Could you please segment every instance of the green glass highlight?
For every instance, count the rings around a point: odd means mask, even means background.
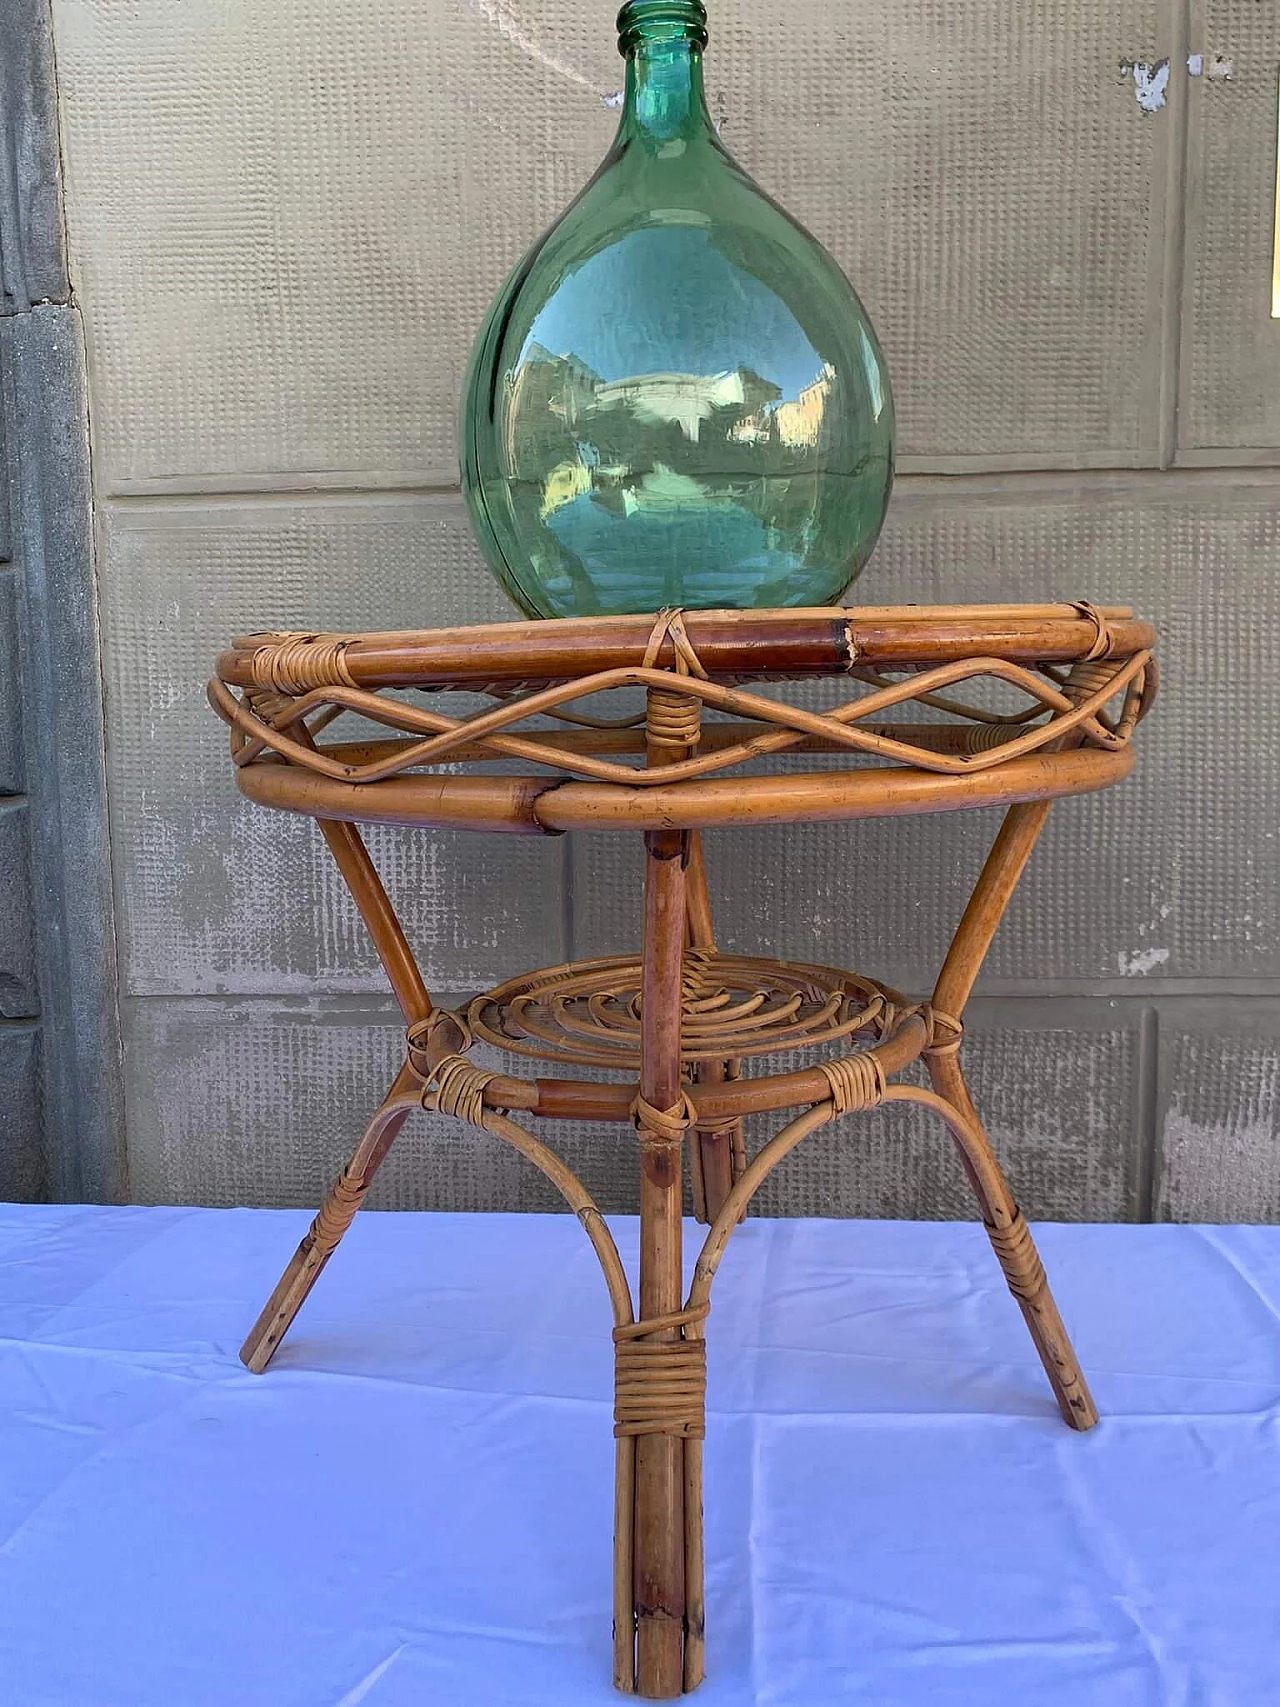
[[[702,77],[706,10],[694,0],[634,0],[618,14],[619,42],[627,61],[624,109],[614,145],[583,192],[515,268],[494,301],[472,352],[462,406],[462,484],[477,538],[507,593],[531,617],[643,612],[671,605],[699,608],[804,606],[835,603],[872,553],[892,485],[894,416],[885,362],[866,312],[832,256],[754,184],[720,144],[706,108]]]

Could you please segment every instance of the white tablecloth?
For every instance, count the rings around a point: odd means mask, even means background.
[[[547,1707],[608,1702],[612,1447],[610,1321],[591,1249],[571,1217],[361,1214],[265,1377],[244,1372],[235,1351],[309,1219],[296,1212],[10,1206],[0,1210],[0,1698],[12,1707]],[[955,1707],[1277,1707],[1280,1691],[1280,1228],[1038,1227],[1040,1247],[1105,1420],[1086,1437],[1064,1428],[986,1240],[977,1225],[753,1221],[737,1231],[720,1273],[709,1328],[707,1705]],[[632,1264],[636,1224],[622,1220],[618,1242]]]

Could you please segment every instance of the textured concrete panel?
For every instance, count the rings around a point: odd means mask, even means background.
[[[270,6],[192,5],[186,0],[54,0],[74,279],[88,318],[100,480],[106,492],[215,485],[452,481],[456,401],[468,345],[501,278],[595,169],[616,122],[605,100],[622,82],[608,10],[590,0],[383,0],[376,6],[289,0]],[[1154,459],[1170,111],[1145,112],[1121,60],[1153,60],[1168,50],[1169,10],[1160,0],[1079,0],[1069,8],[1018,8],[988,0],[841,7],[805,0],[782,15],[757,0],[726,0],[714,9],[709,78],[726,139],[750,170],[831,248],[859,287],[884,338],[899,400],[903,453],[932,465],[1088,466],[1144,463]]]
[[[1214,451],[1268,450],[1280,461],[1280,321],[1270,318],[1277,163],[1277,67],[1280,63],[1280,10],[1257,0],[1191,0],[1191,46],[1204,55],[1200,77],[1189,79],[1182,371],[1183,391],[1179,416],[1179,450],[1206,461]]]
[[[13,571],[0,566],[0,796],[22,792],[23,782],[21,691],[18,670],[16,583]]]
[[[828,243],[866,301],[885,344],[899,408],[900,452],[910,466],[1122,466],[1155,460],[1165,185],[1173,136],[1167,111],[1145,113],[1118,65],[1166,53],[1171,19],[1163,0],[1082,0],[1065,7],[1019,7],[972,0],[940,7],[923,0],[889,0],[849,7],[808,0],[785,11],[750,0],[725,19],[713,75],[726,77],[727,141],[768,190]]]
[[[290,1000],[223,1002],[193,999],[175,1003],[137,1000],[126,1003],[126,1076],[131,1119],[131,1196],[138,1201],[314,1206],[319,1203],[403,1060],[403,1034],[389,1005]],[[564,1203],[536,1169],[501,1140],[423,1113],[412,1117],[379,1175],[369,1201],[378,1208],[556,1211]],[[605,1203],[636,1209],[631,1128],[549,1127],[538,1129]],[[503,1061],[477,1051],[476,1061]]]
[[[90,341],[104,488],[275,474],[454,479],[453,423],[466,353],[487,301],[522,249],[580,187],[603,151],[616,121],[596,94],[520,48],[484,17],[494,7],[396,0],[356,8],[330,0],[227,7],[152,0],[125,9],[106,0],[74,0],[55,9],[75,279],[91,315]],[[609,16],[597,14],[592,75],[612,75]],[[582,9],[564,22],[581,35]]]
[[[1269,1222],[1280,1220],[1280,1002],[1259,1000],[1167,1004],[1160,1013],[1160,1125],[1154,1218],[1174,1221]]]
[[[127,1003],[127,1078],[131,1116],[131,1195],[142,1201],[312,1205],[327,1187],[399,1064],[401,1034],[388,1007],[298,1000],[221,1002],[193,999],[180,1002],[134,1001]],[[974,1092],[985,1107],[992,1138],[1028,1215],[1056,1219],[1130,1219],[1135,1213],[1138,1168],[1133,1107],[1137,1068],[1136,1017],[1113,1004],[993,1004],[976,1015],[972,1052]],[[937,1121],[889,1112],[846,1121],[806,1142],[757,1199],[759,1213],[967,1217],[976,1213],[945,1129]],[[383,1207],[470,1210],[559,1209],[561,1202],[537,1171],[499,1141],[423,1115],[401,1136],[370,1200]],[[628,1127],[538,1124],[537,1132],[569,1162],[608,1211],[636,1211],[635,1141]]]
[[[37,1028],[0,1026],[0,1144],[0,1201],[37,1202],[45,1199],[47,1184],[42,1139],[39,1051],[40,1038]]]
[[[137,994],[173,992],[382,991],[386,985],[356,913],[313,822],[253,807],[236,792],[224,730],[205,702],[205,686],[217,652],[237,632],[276,626],[382,628],[481,619],[510,611],[477,557],[459,502],[401,498],[245,506],[208,504],[115,509],[105,520],[102,589],[115,857],[125,990]],[[384,830],[368,838],[430,981],[444,988],[480,987],[513,971],[563,959],[560,840]]]
[[[1280,484],[1268,476],[1241,475],[1211,482],[1199,477],[1097,477],[1086,487],[1065,479],[903,483],[883,540],[857,592],[869,602],[1091,597],[1098,602],[1131,602],[1159,625],[1164,688],[1152,719],[1138,734],[1136,774],[1106,794],[1058,803],[992,952],[987,990],[1018,988],[1025,981],[1070,981],[1132,990],[1153,979],[1276,975],[1280,970],[1280,772],[1269,756],[1280,750],[1280,705],[1270,687],[1280,608],[1274,565],[1280,545]],[[929,987],[999,820],[985,811],[848,825],[718,832],[707,841],[723,944],[849,965],[918,991]],[[574,955],[600,954],[621,935],[635,940],[635,850],[604,836],[583,837],[573,851]]]
[[[29,820],[26,802],[0,800],[0,1018],[28,1017],[40,1011],[32,923],[28,834]]]
[[[970,1010],[965,1062],[972,1093],[1015,1196],[1030,1220],[1134,1220],[1140,1212],[1139,1017],[1130,1003],[1066,1000],[976,1002]],[[756,1199],[757,1213],[772,1215],[875,1216],[918,1218],[972,1218],[979,1213],[945,1124],[925,1111],[889,1108],[847,1118],[815,1134],[778,1168]]]

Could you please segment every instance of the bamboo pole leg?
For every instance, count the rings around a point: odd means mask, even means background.
[[[736,1121],[697,1126],[690,1135],[692,1172],[695,1180],[695,1217],[709,1225],[714,1222],[736,1176],[735,1159],[742,1147],[742,1121]],[[688,942],[691,948],[715,951],[715,943],[709,888],[700,833],[690,834],[690,854],[687,875]],[[693,1073],[698,1084],[724,1084],[733,1072],[729,1061],[698,1062]]]
[[[981,1206],[986,1231],[1028,1328],[1065,1422],[1076,1431],[1087,1431],[1098,1422],[1098,1413],[1086,1380],[1048,1284],[1047,1277],[1027,1224],[1011,1193],[973,1103],[955,1052],[926,1056],[935,1091],[957,1110],[969,1130],[966,1141],[975,1150],[966,1156],[966,1169]]]
[[[684,1440],[675,1434],[647,1433],[635,1438],[634,1601],[636,1620],[636,1688],[641,1696],[666,1700],[682,1693],[686,1564]],[[685,836],[677,830],[646,835],[642,1032],[641,1097],[656,1110],[668,1111],[680,1104],[681,979],[685,930]],[[682,1302],[682,1173],[679,1141],[649,1142],[641,1125],[639,1320],[680,1312]],[[679,1328],[656,1331],[654,1341],[679,1339]]]
[[[1016,804],[1006,812],[958,927],[935,986],[932,1005],[943,1014],[961,1017],[991,943],[1044,827],[1051,802]]]
[[[350,1160],[329,1193],[241,1349],[240,1359],[254,1374],[264,1371],[359,1207],[373,1177],[403,1125],[411,1106],[403,1097],[417,1081],[405,1067],[371,1121]],[[433,1007],[397,917],[356,826],[344,823],[321,823],[321,833],[362,916],[407,1021],[412,1024],[430,1017]]]
[[[376,1172],[403,1125],[412,1106],[399,1099],[402,1084],[399,1078],[389,1097],[378,1110],[304,1236],[280,1280],[240,1350],[240,1359],[252,1373],[264,1372],[314,1284],[351,1223]]]
[[[361,915],[408,1024],[426,1019],[434,1009],[396,914],[356,825],[348,823],[319,821],[319,829]]]
[[[971,1097],[959,1063],[959,1023],[986,954],[1043,829],[1049,810],[1048,801],[1015,805],[1006,814],[962,918],[936,984],[933,1000],[937,1022],[956,1028],[952,1040],[925,1052],[935,1092],[957,1111],[967,1131],[963,1140],[956,1134],[967,1175],[979,1201],[988,1235],[1026,1322],[1065,1421],[1076,1430],[1088,1430],[1098,1421],[1098,1413],[1050,1290],[1035,1244],[995,1157]]]
[[[636,1687],[635,1531],[635,1439],[630,1435],[615,1439],[615,1492],[613,1602],[613,1685],[619,1692],[633,1694]]]
[[[1030,1333],[1066,1424],[1077,1432],[1087,1432],[1099,1421],[1096,1405],[1046,1279],[1045,1271],[1025,1221],[1019,1211],[1013,1223],[1005,1229],[987,1225],[987,1232]]]
[[[684,1442],[685,1591],[686,1595],[685,1636],[683,1663],[683,1689],[687,1693],[696,1689],[705,1677],[705,1606],[703,1484],[703,1439],[689,1436]]]

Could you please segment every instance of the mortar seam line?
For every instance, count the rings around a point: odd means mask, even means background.
[[[1171,0],[1171,19],[1174,38],[1171,61],[1178,70],[1175,99],[1168,106],[1172,130],[1165,179],[1165,214],[1163,288],[1161,296],[1159,415],[1157,429],[1159,459],[1162,470],[1171,470],[1178,451],[1187,220],[1187,171],[1191,102],[1197,93],[1187,69],[1191,24],[1191,0]]]
[[[1159,1010],[1154,1005],[1143,1008],[1139,1024],[1138,1073],[1138,1132],[1136,1198],[1137,1219],[1143,1223],[1153,1222],[1158,1154],[1158,1104]]]

